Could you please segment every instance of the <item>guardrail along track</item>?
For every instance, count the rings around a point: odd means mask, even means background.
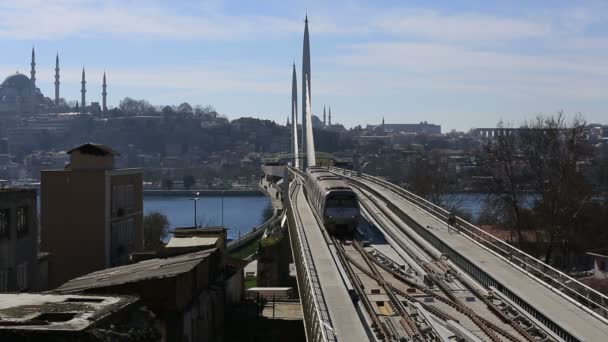
[[[317,272],[302,223],[299,211],[297,207],[297,192],[301,190],[301,184],[297,183],[290,189],[290,204],[287,209],[289,222],[289,235],[291,240],[292,252],[297,271],[297,280],[303,312],[305,329],[307,341],[322,342],[336,342],[337,338],[332,327],[331,320],[325,299],[322,292]]]

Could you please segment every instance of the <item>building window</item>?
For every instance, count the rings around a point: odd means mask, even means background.
[[[16,280],[17,290],[19,291],[26,290],[28,287],[28,273],[27,275],[28,267],[27,262],[25,262],[18,265],[17,264],[16,271]]]
[[[27,223],[27,207],[18,207],[17,209],[17,213],[16,217],[17,221],[17,236],[21,236],[27,233],[28,228]]]
[[[127,211],[133,210],[135,205],[134,186],[132,185],[114,185],[112,188],[112,212],[121,216]]]
[[[10,209],[3,209],[1,210],[0,211],[0,237],[2,237],[9,236],[10,230]]]
[[[129,210],[133,210],[135,206],[135,202],[134,187],[133,185],[127,185],[126,188],[126,208]]]
[[[131,219],[115,222],[111,224],[111,237],[112,255],[111,257],[113,265],[118,265],[124,263],[128,258],[129,254],[133,251],[134,219]]]
[[[8,277],[9,273],[8,270],[0,270],[0,292],[7,292],[9,291],[8,286]]]

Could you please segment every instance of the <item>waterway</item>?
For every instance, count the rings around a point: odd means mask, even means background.
[[[269,205],[270,201],[266,196],[223,196],[223,223],[228,229],[228,238],[238,238],[240,234],[244,234],[249,231],[252,227],[263,223],[263,211]],[[191,196],[154,196],[144,195],[144,214],[155,211],[159,211],[167,216],[169,220],[171,228],[180,227],[192,227],[194,224],[194,201],[190,200]],[[222,196],[205,196],[198,199],[197,204],[197,225],[222,225]]]

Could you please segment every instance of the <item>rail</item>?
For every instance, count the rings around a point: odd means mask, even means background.
[[[293,258],[297,271],[297,280],[300,297],[302,304],[307,341],[322,342],[333,342],[337,341],[337,337],[331,325],[331,320],[325,299],[322,293],[316,269],[308,244],[306,235],[301,226],[301,220],[297,206],[297,197],[298,189],[301,185],[296,183],[289,190],[290,201],[287,207],[287,217],[289,221],[289,227]]]
[[[526,253],[508,244],[457,216],[455,227],[468,238],[482,245],[530,274],[534,275],[536,280],[551,290],[567,296],[578,304],[592,311],[595,317],[605,322],[608,317],[608,297],[591,288],[575,279]],[[450,212],[426,200],[383,179],[365,174],[355,175],[349,170],[333,167],[329,167],[332,171],[353,177],[358,177],[384,187],[437,217],[447,223]]]

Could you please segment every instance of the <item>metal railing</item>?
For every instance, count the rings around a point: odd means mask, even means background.
[[[502,257],[535,277],[531,277],[554,292],[568,296],[570,300],[590,310],[605,322],[608,317],[608,297],[549,265],[482,230],[461,218],[456,216],[455,227],[468,238],[482,245],[492,252]],[[440,219],[447,223],[450,213],[446,210],[417,195],[410,192],[383,179],[365,174],[355,175],[349,170],[331,167],[332,171],[355,178],[360,178],[382,186],[419,207],[431,213]]]
[[[301,220],[297,206],[297,196],[299,184],[295,184],[290,189],[290,203],[287,209],[287,217],[289,221],[289,227],[293,258],[297,271],[297,280],[302,306],[307,341],[323,342],[327,342],[337,341],[337,337],[331,324],[331,320],[325,299],[322,292],[313,258],[308,246],[308,241],[306,235],[301,226]]]

